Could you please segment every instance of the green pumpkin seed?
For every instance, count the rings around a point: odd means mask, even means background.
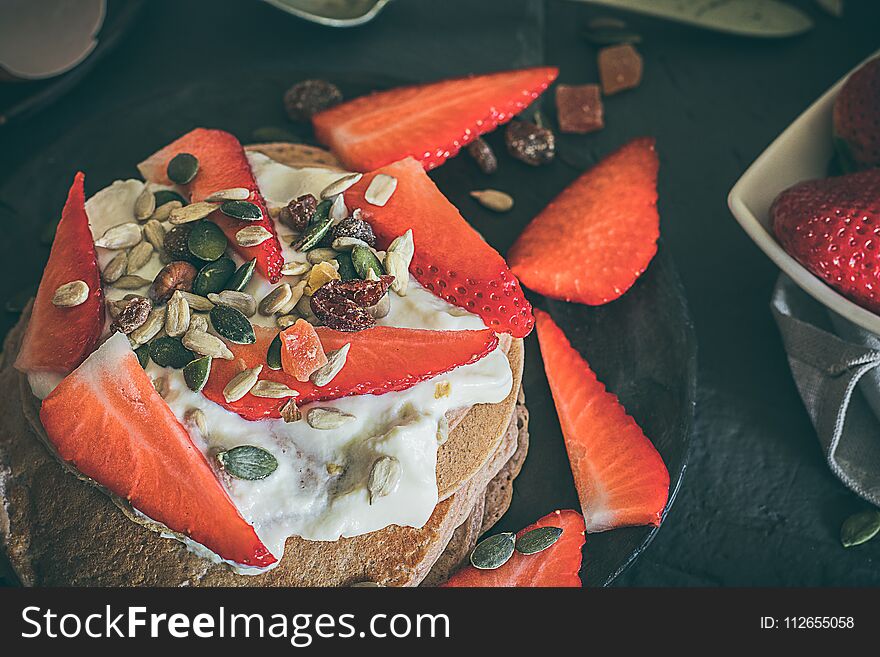
[[[182,206],[187,205],[187,201],[179,194],[171,190],[156,190],[154,194],[156,201],[156,208],[160,207],[171,201],[176,201],[180,202]]]
[[[229,306],[217,305],[210,312],[211,323],[216,332],[222,337],[236,344],[253,344],[256,340],[254,329],[247,317],[240,311]]]
[[[857,513],[846,519],[841,528],[841,541],[844,547],[851,547],[859,545],[870,540],[880,532],[880,511],[873,509],[866,511]]]
[[[221,212],[226,215],[239,220],[248,221],[259,221],[263,217],[262,212],[259,206],[249,201],[236,200],[224,201],[220,207]]]
[[[312,225],[321,222],[330,215],[330,211],[332,206],[332,200],[323,200],[317,204],[316,209],[309,222]]]
[[[225,289],[233,291],[243,291],[251,279],[256,266],[256,257],[241,265],[235,272],[226,284]]]
[[[554,527],[539,527],[525,533],[516,540],[515,547],[516,551],[526,555],[531,555],[542,551],[550,547],[559,539],[563,532],[562,528]]]
[[[348,253],[342,252],[344,253],[339,253],[336,259],[339,265],[338,274],[339,272],[341,280],[346,281],[358,279],[359,277],[353,265],[351,255]]]
[[[324,201],[319,204],[314,216],[310,225],[304,232],[298,241],[294,245],[295,250],[306,251],[316,247],[329,231],[333,222],[329,214],[329,208],[331,203],[328,201]],[[325,206],[323,210],[321,206]]]
[[[210,293],[217,293],[223,290],[235,271],[235,264],[230,258],[221,258],[202,266],[194,280],[192,292],[200,296],[205,297]]]
[[[189,389],[195,392],[200,392],[204,387],[210,375],[212,360],[211,356],[204,356],[191,361],[183,367],[183,374],[185,382]]]
[[[246,480],[258,480],[266,478],[274,472],[278,466],[277,459],[267,450],[251,445],[242,445],[217,454],[217,459],[225,470],[234,477]]]
[[[214,261],[218,259],[225,253],[228,241],[222,230],[215,223],[208,221],[202,221],[195,224],[189,233],[187,240],[187,246],[190,252],[196,257],[206,261]]]
[[[150,344],[146,344],[141,346],[134,350],[134,354],[135,353],[142,368],[146,368],[149,363],[150,357]]]
[[[181,369],[194,359],[194,354],[183,345],[180,338],[165,336],[155,340],[150,343],[150,356],[155,363],[162,367],[170,367],[176,369]]]
[[[358,276],[363,279],[367,279],[370,269],[372,269],[376,275],[382,276],[385,272],[377,257],[369,247],[355,246],[351,252],[351,258],[353,266]]]
[[[471,555],[470,560],[471,564],[476,568],[490,570],[498,568],[506,563],[514,553],[515,543],[515,534],[511,533],[501,533],[485,539],[476,546]]]
[[[199,161],[195,156],[189,153],[180,153],[171,159],[167,166],[167,174],[169,179],[178,184],[186,184],[192,181],[198,172],[199,166]]]
[[[275,336],[275,337],[270,344],[267,353],[266,363],[269,368],[273,370],[278,370],[282,369],[281,354],[281,342],[280,333]]]

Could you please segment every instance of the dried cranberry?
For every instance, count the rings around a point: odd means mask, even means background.
[[[299,233],[303,232],[308,225],[317,208],[317,200],[312,194],[306,194],[292,200],[283,208],[279,216],[280,221],[295,231]]]
[[[392,276],[383,275],[379,280],[355,280],[347,281],[333,280],[320,287],[311,298],[310,303],[311,310],[322,323],[332,329],[347,332],[359,331],[372,327],[375,323],[375,319],[367,309],[379,302],[386,293],[393,280]]]
[[[553,160],[555,153],[555,137],[552,131],[524,121],[512,121],[506,129],[505,138],[509,153],[514,157],[528,164],[536,166],[548,163]]]
[[[497,158],[488,143],[481,138],[478,138],[467,147],[467,151],[477,164],[481,171],[485,174],[493,174],[497,169]]]
[[[317,79],[301,81],[290,88],[284,95],[284,107],[289,118],[294,121],[307,121],[311,119],[312,115],[337,104],[342,101],[342,94],[338,87],[328,81]]]
[[[371,246],[375,246],[376,240],[372,227],[369,223],[359,216],[354,216],[344,219],[335,226],[332,232],[332,240],[342,237],[347,237],[359,239]]]
[[[125,301],[120,312],[116,316],[111,325],[113,329],[121,332],[127,335],[145,323],[152,308],[152,304],[149,299],[141,296],[137,296],[129,300]]]

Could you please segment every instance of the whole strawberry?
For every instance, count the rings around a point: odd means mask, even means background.
[[[835,289],[861,306],[874,312],[880,313],[880,168],[863,171],[833,178],[800,183],[781,193],[771,207],[773,230],[784,249],[809,270]]]
[[[844,168],[851,170],[880,166],[880,58],[875,58],[853,73],[842,88],[835,101],[833,113],[833,129],[836,145]]]

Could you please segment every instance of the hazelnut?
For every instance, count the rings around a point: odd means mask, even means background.
[[[149,290],[150,298],[157,304],[166,303],[176,290],[191,292],[197,269],[192,264],[182,261],[173,261],[162,268],[154,280]]]

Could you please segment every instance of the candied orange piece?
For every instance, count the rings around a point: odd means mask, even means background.
[[[295,324],[281,332],[281,354],[282,370],[302,382],[308,381],[311,374],[328,362],[320,340],[314,327],[303,319],[298,319]]]

